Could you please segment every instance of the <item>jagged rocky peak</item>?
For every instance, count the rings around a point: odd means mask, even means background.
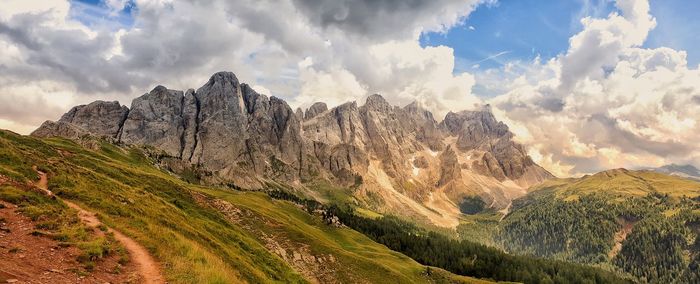
[[[491,141],[503,137],[510,139],[512,135],[509,130],[507,125],[497,120],[491,111],[490,106],[486,105],[481,110],[471,111],[449,112],[441,124],[442,127],[450,133],[458,137],[457,146],[463,150],[473,149]]]
[[[403,110],[412,115],[416,118],[420,118],[421,119],[430,121],[435,122],[432,112],[431,112],[420,105],[417,101],[413,101],[413,102],[403,107]]]
[[[440,151],[444,149],[443,134],[438,123],[431,112],[420,105],[418,102],[415,101],[401,108],[404,115],[401,119],[408,128],[415,131],[417,140],[427,145],[431,150]]]
[[[313,119],[307,119],[304,123],[304,134],[305,138],[312,141],[316,141],[332,145],[344,143],[356,145],[363,145],[366,139],[360,135],[364,132],[359,130],[363,128],[359,115],[358,107],[356,102],[347,102],[332,109],[316,115]]]
[[[86,105],[81,105],[74,107],[65,114],[56,122],[45,122],[40,128],[33,132],[34,136],[48,137],[57,136],[73,138],[81,135],[88,134],[113,139],[117,137],[129,111],[128,107],[120,105],[117,101],[108,102],[106,101],[96,101]]]
[[[304,115],[304,119],[307,120],[311,119],[324,112],[328,110],[326,103],[322,102],[317,102],[313,104],[306,110],[306,111]]]
[[[212,75],[208,81],[196,91],[189,89],[185,93],[160,86],[133,100],[130,110],[116,102],[95,102],[88,105],[75,107],[56,122],[47,122],[34,132],[35,137],[59,136],[75,138],[85,135],[104,136],[129,144],[153,146],[170,156],[188,164],[196,164],[203,170],[214,173],[213,180],[233,180],[246,185],[257,174],[265,174],[270,157],[275,157],[276,167],[284,172],[285,181],[297,178],[286,165],[298,165],[301,154],[300,119],[283,100],[258,94],[250,86],[240,83],[232,72],[220,72]],[[240,176],[249,176],[248,180],[241,180]]]
[[[466,110],[458,112],[449,112],[446,116],[442,123],[447,130],[456,135],[466,129],[476,127],[486,133],[496,136],[504,136],[508,131],[508,126],[497,120],[493,114],[490,105],[486,104],[480,110]]]
[[[120,141],[130,144],[151,145],[156,147],[164,151],[171,156],[179,156],[182,150],[182,137],[185,129],[185,125],[183,117],[183,109],[186,107],[183,93],[182,91],[170,90],[163,86],[159,85],[149,92],[133,100],[130,110],[119,137]]]
[[[210,88],[229,89],[234,88],[239,85],[238,77],[232,72],[226,71],[222,71],[213,74],[208,81],[202,88]]]
[[[384,97],[378,94],[374,94],[367,97],[364,107],[369,109],[372,110],[379,111],[383,111],[387,112],[391,110],[392,106],[386,101]]]
[[[127,107],[122,105],[117,101],[105,102],[107,101],[96,101],[87,105],[83,105],[72,108],[69,112],[63,115],[58,121],[73,124],[82,128],[89,132],[109,137],[116,137],[129,111]]]
[[[485,105],[477,110],[454,112],[449,112],[440,124],[440,128],[450,135],[457,137],[455,144],[457,149],[467,152],[473,150],[481,152],[480,159],[473,161],[471,167],[474,171],[480,174],[493,177],[500,181],[504,181],[507,179],[518,180],[525,185],[531,185],[552,177],[550,173],[534,163],[523,146],[513,141],[513,135],[509,130],[507,125],[497,120],[492,111],[490,105]]]
[[[197,141],[196,134],[197,136],[198,128],[199,103],[195,95],[194,89],[188,89],[185,93],[183,100],[182,115],[183,125],[182,146],[180,156],[182,160],[189,162],[193,155]]]
[[[212,116],[223,116],[232,115],[234,119],[236,115],[244,113],[245,107],[241,88],[238,80],[234,74],[230,72],[218,72],[211,76],[207,83],[195,91],[195,95],[200,105],[200,111],[201,121],[206,121]]]

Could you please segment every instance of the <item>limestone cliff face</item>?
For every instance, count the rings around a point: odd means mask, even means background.
[[[197,123],[196,144],[190,162],[197,164],[204,165],[208,168],[220,171],[229,171],[237,167],[239,162],[244,161],[247,153],[249,137],[247,130],[247,112],[241,87],[236,77],[232,73],[222,72],[213,75],[207,83],[195,91],[195,98],[199,108]],[[239,165],[244,168],[254,168],[251,163]]]
[[[119,139],[124,142],[130,144],[151,145],[173,156],[180,156],[182,149],[182,141],[184,132],[183,107],[183,103],[184,97],[181,91],[169,90],[162,86],[158,86],[149,93],[137,98],[133,100],[130,110],[119,135]]]
[[[248,85],[240,83],[233,73],[221,72],[214,75],[198,90],[176,91],[160,86],[133,100],[130,109],[115,102],[97,102],[73,108],[56,122],[47,121],[32,134],[39,137],[57,136],[75,138],[85,135],[92,135],[127,144],[152,146],[166,154],[173,163],[173,169],[194,168],[203,172],[205,181],[212,183],[232,183],[242,187],[261,188],[267,180],[303,187],[305,183],[321,179],[341,187],[353,187],[357,200],[373,205],[377,211],[404,211],[440,225],[453,226],[455,221],[450,219],[462,198],[468,195],[479,195],[497,208],[503,208],[529,186],[551,177],[548,172],[535,164],[522,146],[514,142],[507,126],[496,119],[488,108],[476,111],[451,112],[439,123],[432,114],[415,103],[402,107],[391,106],[381,95],[370,95],[362,106],[353,101],[330,109],[323,103],[315,103],[305,111],[293,110],[284,100],[259,94]]]
[[[515,180],[521,178],[529,168],[537,166],[528,155],[523,146],[512,141],[513,135],[505,124],[496,120],[488,105],[481,111],[464,111],[457,113],[449,112],[441,125],[448,133],[457,137],[456,146],[463,151],[475,150],[484,152],[480,159],[475,161],[473,165],[479,173],[492,176],[503,182],[506,178]]]

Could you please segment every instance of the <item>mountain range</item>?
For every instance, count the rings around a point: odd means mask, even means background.
[[[430,111],[415,103],[400,107],[391,105],[380,95],[370,95],[361,107],[357,102],[349,102],[329,109],[323,101],[315,103],[305,110],[292,108],[282,99],[261,95],[230,72],[215,73],[201,88],[179,91],[160,86],[133,100],[129,108],[117,102],[98,101],[72,108],[57,121],[47,121],[31,134],[37,137],[64,137],[78,140],[86,136],[105,138],[115,143],[152,147],[158,154],[160,164],[177,173],[193,173],[206,184],[223,184],[238,188],[259,189],[272,183],[279,184],[320,200],[328,199],[328,195],[316,190],[321,185],[343,191],[354,202],[381,213],[391,213],[443,227],[456,227],[459,223],[460,205],[465,198],[478,197],[493,210],[507,210],[512,200],[526,194],[528,188],[554,177],[530,158],[523,146],[513,141],[513,135],[505,124],[497,120],[487,105],[471,111],[450,112],[439,122]]]
[[[661,167],[655,168],[643,168],[646,170],[656,171],[657,172],[672,175],[700,181],[700,170],[692,165],[687,165],[669,164]]]

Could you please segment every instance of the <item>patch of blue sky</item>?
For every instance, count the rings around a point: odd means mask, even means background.
[[[539,56],[544,60],[554,57],[566,51],[569,37],[581,30],[580,19],[586,16],[604,17],[615,9],[613,0],[500,0],[496,5],[481,5],[464,20],[463,24],[455,27],[444,33],[426,33],[420,36],[421,46],[436,46],[443,45],[452,47],[456,58],[455,73],[501,67],[504,63],[516,60],[529,61]],[[689,64],[694,69],[700,62],[700,52],[695,51],[700,44],[700,17],[696,16],[700,8],[700,0],[650,0],[652,14],[657,20],[657,27],[651,31],[643,47],[654,48],[663,46],[686,51]],[[113,30],[132,27],[135,23],[135,14],[138,9],[134,1],[129,1],[121,11],[115,11],[109,8],[103,0],[72,0],[71,5],[71,17],[91,27],[100,27]]]
[[[700,63],[700,50],[697,49],[700,45],[700,21],[700,1],[694,0],[650,0],[651,14],[657,19],[657,25],[655,29],[651,31],[644,46],[649,48],[666,47],[686,51],[689,67],[693,68],[697,68]]]
[[[570,37],[582,30],[580,19],[587,16],[598,18],[605,17],[616,9],[613,0],[581,0],[571,1],[549,0],[501,0],[495,5],[484,5],[477,7],[461,25],[454,27],[445,33],[426,33],[421,35],[420,42],[423,47],[445,45],[453,48],[455,57],[455,73],[483,70],[500,67],[507,62],[518,61],[530,61],[539,55],[542,60],[547,60],[565,52],[568,48]],[[700,43],[700,35],[697,31],[700,26],[700,17],[696,16],[700,8],[700,1],[692,0],[651,0],[651,13],[657,20],[657,27],[650,32],[644,47],[652,48],[664,46],[688,52],[688,63],[694,69],[700,61],[700,52],[693,52]]]
[[[137,11],[137,7],[134,1],[128,1],[122,10],[116,10],[112,9],[102,0],[72,0],[71,5],[70,16],[74,19],[90,27],[103,27],[113,30],[117,30],[121,28],[128,28],[133,26],[135,21],[134,15]]]
[[[580,18],[587,16],[602,17],[614,10],[614,4],[607,0],[589,1],[529,0],[501,0],[495,5],[482,5],[469,15],[462,25],[452,28],[446,33],[426,33],[421,36],[420,41],[422,46],[432,46],[445,45],[453,48],[456,59],[455,72],[460,72],[478,69],[484,70],[501,66],[506,62],[516,60],[529,61],[538,56],[544,59],[552,58],[567,50],[569,37],[581,30]]]

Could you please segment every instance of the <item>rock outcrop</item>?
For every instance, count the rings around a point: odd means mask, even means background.
[[[447,114],[441,125],[449,133],[457,137],[456,146],[463,151],[477,150],[484,152],[480,160],[474,161],[474,166],[479,173],[495,177],[502,182],[505,178],[517,179],[525,175],[528,168],[536,166],[523,147],[512,140],[513,135],[505,124],[496,120],[488,105],[479,111],[463,111],[456,113],[451,112]]]
[[[440,178],[437,185],[439,186],[443,186],[457,179],[461,178],[461,167],[457,155],[454,150],[453,151],[449,145],[442,153],[440,157]]]
[[[79,127],[72,124],[58,121],[45,121],[38,129],[32,132],[32,136],[43,137],[62,137],[72,139],[76,139],[86,135],[92,135],[89,132]]]
[[[133,101],[130,109],[115,102],[97,102],[73,108],[56,122],[46,122],[32,134],[39,137],[60,136],[71,138],[92,135],[127,144],[152,146],[164,153],[172,163],[172,170],[195,169],[202,172],[204,182],[232,184],[243,187],[260,188],[268,181],[280,182],[295,186],[318,180],[325,180],[337,186],[355,188],[357,201],[384,207],[377,211],[396,211],[409,210],[428,219],[444,204],[458,204],[463,196],[480,195],[499,210],[529,186],[551,177],[548,172],[535,164],[522,146],[512,141],[513,135],[506,125],[496,119],[488,107],[475,111],[451,112],[439,123],[430,112],[415,103],[402,107],[391,106],[381,95],[370,95],[362,106],[352,101],[330,109],[323,103],[314,103],[306,111],[294,110],[283,100],[259,94],[248,85],[240,83],[233,73],[221,72],[213,75],[206,84],[196,90],[178,91],[159,86]],[[454,220],[447,220],[455,210],[446,209],[440,220],[452,225]],[[434,208],[428,211],[420,206]],[[413,210],[404,208],[407,203]]]
[[[326,103],[321,102],[317,102],[313,104],[307,110],[304,115],[304,119],[306,120],[311,119],[320,114],[328,110]]]
[[[128,144],[149,145],[153,146],[163,151],[172,156],[180,156],[183,148],[183,138],[185,125],[183,117],[184,97],[181,91],[169,90],[162,86],[158,86],[150,92],[133,100],[130,110],[119,135],[119,140]]]
[[[32,134],[36,136],[48,137],[57,136],[72,138],[76,135],[89,134],[100,137],[112,139],[116,139],[118,136],[130,110],[126,106],[122,106],[117,102],[95,101],[87,105],[82,105],[74,107],[65,114],[56,122],[46,122]]]

